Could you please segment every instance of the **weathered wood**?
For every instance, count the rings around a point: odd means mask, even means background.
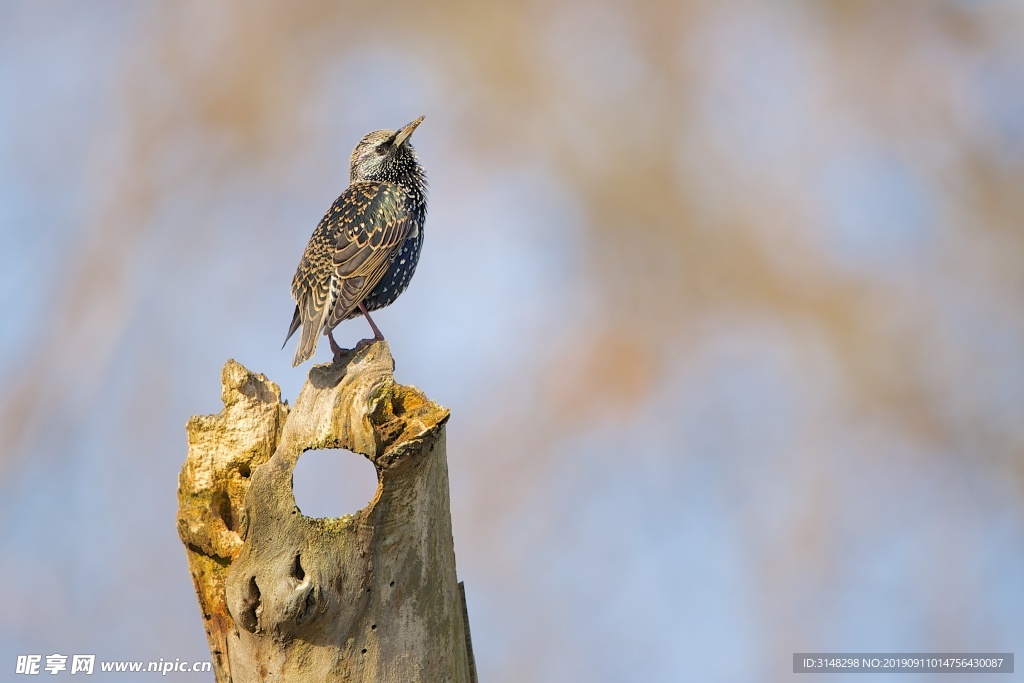
[[[224,408],[219,415],[194,417],[188,422],[189,454],[179,479],[179,534],[184,542],[211,648],[217,682],[282,681],[470,681],[473,676],[463,604],[456,576],[450,513],[444,425],[449,411],[431,402],[418,389],[394,383],[393,361],[385,341],[358,347],[333,364],[313,367],[291,411],[281,400],[277,385],[229,360],[222,374]],[[351,515],[330,519],[305,517],[295,504],[291,477],[299,456],[308,449],[343,448],[365,455],[378,470],[378,490],[371,504]]]

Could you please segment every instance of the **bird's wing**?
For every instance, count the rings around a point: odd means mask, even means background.
[[[413,221],[408,209],[406,190],[393,183],[358,182],[349,187],[338,200],[328,215],[335,215],[332,221],[337,227],[333,240],[334,248],[332,259],[338,289],[336,299],[324,324],[328,331],[347,318],[380,282],[413,228]]]
[[[348,316],[382,278],[393,256],[408,235],[411,223],[405,200],[405,191],[399,186],[387,183],[357,182],[346,189],[325,215],[311,237],[292,282],[292,293],[297,305],[288,333],[288,338],[301,326],[300,337],[293,360],[294,367],[312,356],[322,331],[331,329]]]
[[[336,294],[337,286],[334,280],[332,258],[333,248],[328,238],[330,226],[326,215],[311,237],[292,281],[292,295],[297,304],[284,344],[301,327],[300,336],[293,359],[293,368],[312,356],[315,351],[319,335]]]
[[[331,329],[348,317],[382,279],[388,267],[414,227],[407,206],[406,191],[395,183],[357,182],[346,189],[323,218],[311,238],[292,282],[292,293],[298,306],[289,331],[289,338],[301,325],[302,329],[293,362],[296,366],[313,355],[320,332]]]

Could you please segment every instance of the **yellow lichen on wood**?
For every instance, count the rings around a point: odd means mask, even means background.
[[[281,400],[279,387],[264,376],[252,373],[233,360],[228,360],[222,372],[222,400],[225,406],[218,415],[193,416],[186,425],[189,453],[179,477],[177,522],[179,535],[187,550],[189,564],[212,654],[218,682],[229,681],[226,636],[233,623],[225,602],[225,582],[229,565],[242,549],[242,534],[247,521],[244,503],[253,471],[268,460],[276,448],[289,409]]]

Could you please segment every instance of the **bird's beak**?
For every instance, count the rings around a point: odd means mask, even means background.
[[[395,137],[394,146],[397,147],[401,146],[412,134],[419,124],[424,120],[425,116],[420,116],[397,131]]]

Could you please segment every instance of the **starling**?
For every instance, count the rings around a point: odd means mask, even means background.
[[[391,305],[407,287],[419,261],[426,210],[426,178],[409,138],[423,120],[423,115],[398,130],[379,130],[365,135],[351,154],[350,185],[337,199],[316,228],[306,248],[293,279],[291,293],[297,304],[284,344],[302,326],[293,361],[294,368],[314,354],[320,333],[327,335],[335,355],[341,352],[331,332],[341,321],[363,314],[373,331],[375,340],[384,339],[368,312]]]

